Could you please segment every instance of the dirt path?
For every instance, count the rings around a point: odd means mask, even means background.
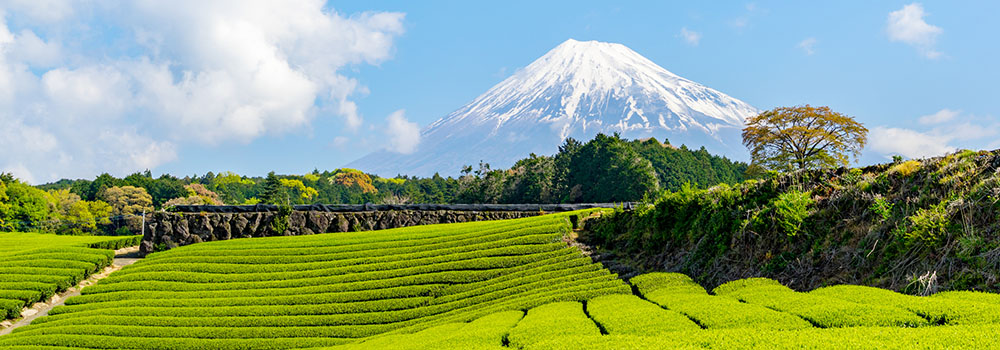
[[[99,280],[104,278],[116,271],[141,259],[138,246],[120,249],[115,251],[115,257],[112,264],[101,271],[91,275],[76,286],[70,288],[63,292],[53,296],[48,301],[36,303],[22,311],[22,318],[13,323],[10,321],[4,321],[0,326],[0,336],[11,333],[13,329],[28,325],[34,320],[40,317],[47,315],[50,310],[57,306],[63,305],[66,299],[73,296],[80,295],[83,288],[94,284]]]

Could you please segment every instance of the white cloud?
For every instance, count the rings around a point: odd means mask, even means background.
[[[956,150],[956,147],[948,145],[951,140],[949,137],[924,133],[909,129],[897,128],[876,127],[871,132],[869,137],[871,149],[884,155],[900,155],[909,158],[922,158],[934,156],[939,156]]]
[[[11,38],[13,45],[9,49],[10,58],[14,61],[19,61],[34,67],[43,68],[54,67],[62,61],[62,50],[60,44],[57,42],[43,40],[30,31],[23,31],[14,38]]]
[[[919,124],[930,127],[924,130],[880,126],[872,129],[869,135],[869,145],[870,149],[886,157],[893,155],[900,155],[910,158],[917,158],[939,156],[963,148],[973,149],[996,148],[998,143],[995,142],[1000,134],[1000,123],[994,118],[963,115],[959,112],[947,109],[943,109],[933,114],[918,118]]]
[[[6,0],[3,7],[25,16],[30,19],[50,23],[58,21],[68,17],[73,14],[75,2],[62,0]]]
[[[801,41],[797,46],[804,51],[806,55],[813,55],[815,52],[814,48],[818,41],[814,37],[810,37]]]
[[[947,109],[942,109],[934,114],[922,116],[918,119],[919,123],[926,125],[938,124],[950,121],[954,119],[961,112]]]
[[[887,21],[887,31],[891,41],[903,42],[916,48],[926,57],[932,59],[940,57],[943,54],[935,49],[937,38],[943,31],[940,27],[928,24],[923,18],[927,15],[924,11],[923,6],[919,3],[911,3],[898,10],[889,13]]]
[[[331,145],[336,148],[343,148],[349,144],[350,140],[348,137],[340,136],[335,136],[331,142]]]
[[[702,36],[701,34],[695,31],[690,30],[685,27],[681,29],[680,35],[683,40],[689,44],[696,47],[699,43]]]
[[[408,121],[405,117],[405,110],[398,110],[387,116],[387,124],[386,133],[389,138],[388,150],[394,152],[404,154],[410,154],[416,151],[420,141],[420,128],[416,123]]]
[[[306,0],[290,2],[228,0],[207,2],[192,0],[161,2],[92,3],[85,7],[73,2],[20,0],[0,3],[0,135],[16,135],[0,139],[0,172],[12,169],[43,182],[65,177],[90,177],[106,171],[119,175],[156,167],[179,158],[179,145],[215,145],[229,143],[249,143],[260,137],[308,129],[315,118],[338,118],[347,130],[356,130],[365,122],[353,99],[369,92],[361,83],[342,72],[362,64],[377,64],[391,58],[395,39],[403,33],[403,13],[375,12],[344,15],[326,7],[325,0]],[[77,30],[96,21],[125,35],[113,42],[102,42],[100,31],[84,35]],[[58,40],[99,40],[88,44],[117,46],[110,49],[77,44],[65,45]]]

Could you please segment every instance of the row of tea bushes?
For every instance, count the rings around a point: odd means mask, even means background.
[[[114,255],[112,249],[137,245],[142,236],[111,237],[105,236],[65,236],[49,234],[11,232],[13,233],[0,233],[0,319],[18,318],[24,307],[42,301],[77,284],[88,276],[111,264]]]

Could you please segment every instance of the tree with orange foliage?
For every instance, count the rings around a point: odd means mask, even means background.
[[[344,168],[338,170],[332,178],[330,182],[342,185],[346,187],[351,187],[356,186],[360,188],[363,193],[377,193],[378,191],[372,184],[370,176],[356,169]]]
[[[816,107],[805,105],[793,107],[779,107],[762,113],[748,120],[742,133],[743,143],[750,151],[754,165],[774,170],[785,170],[847,166],[851,155],[857,159],[867,141],[867,129],[851,117],[832,111],[828,106]]]

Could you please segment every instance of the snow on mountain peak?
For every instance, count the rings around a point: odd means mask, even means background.
[[[691,146],[705,146],[714,152],[744,158],[739,139],[733,139],[733,130],[738,135],[745,119],[758,113],[756,108],[722,93],[674,74],[621,44],[568,39],[459,109],[431,124],[422,131],[423,142],[418,151],[421,155],[404,156],[378,152],[350,164],[364,170],[386,175],[406,174],[427,175],[437,172],[455,175],[462,165],[486,161],[497,167],[506,167],[529,153],[550,154],[569,136],[586,141],[599,132],[607,133],[618,132],[627,137],[668,137],[671,143],[683,142]]]

